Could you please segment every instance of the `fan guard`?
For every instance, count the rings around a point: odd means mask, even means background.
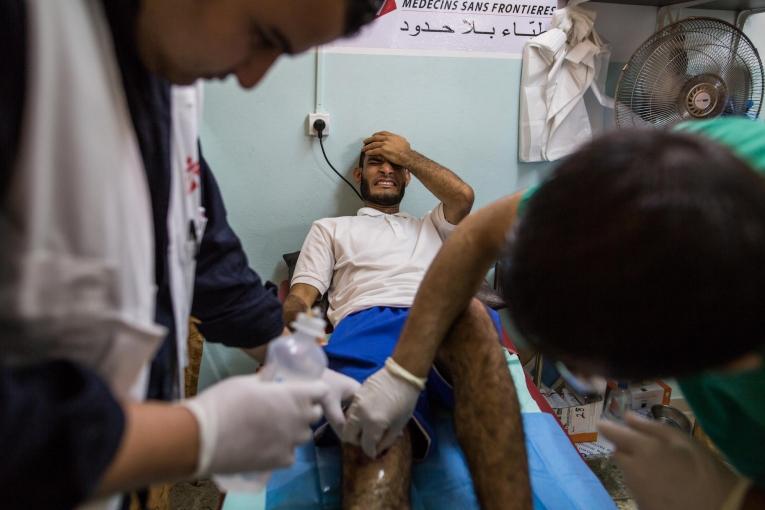
[[[670,126],[683,120],[713,118],[722,115],[737,115],[758,118],[763,96],[763,73],[762,64],[757,51],[748,37],[731,24],[714,18],[696,17],[676,22],[655,33],[634,53],[622,70],[616,87],[615,108],[616,124],[623,127]]]

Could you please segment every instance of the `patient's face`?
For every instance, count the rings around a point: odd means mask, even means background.
[[[392,164],[380,156],[367,156],[364,161],[364,167],[360,174],[361,194],[365,201],[384,206],[398,205],[403,199],[406,187],[411,177],[409,171],[401,166]]]

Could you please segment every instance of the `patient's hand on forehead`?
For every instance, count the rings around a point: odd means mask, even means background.
[[[372,159],[377,160],[381,158],[395,166],[408,168],[411,163],[413,152],[409,143],[404,137],[387,131],[379,131],[364,140],[362,150],[367,159]]]

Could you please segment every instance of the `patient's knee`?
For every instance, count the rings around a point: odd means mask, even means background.
[[[481,302],[474,298],[466,309],[458,318],[454,323],[444,343],[444,348],[457,350],[470,348],[470,350],[487,345],[494,345],[497,341],[497,333],[494,324],[485,307]]]
[[[441,346],[438,353],[438,361],[449,370],[453,370],[467,362],[485,359],[488,354],[499,350],[499,339],[495,326],[484,305],[476,299],[472,299],[465,311],[458,317]]]

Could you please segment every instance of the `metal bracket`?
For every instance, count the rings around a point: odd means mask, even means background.
[[[765,12],[765,8],[756,8],[752,9],[748,9],[744,10],[738,12],[736,19],[736,27],[743,32],[744,26],[748,18],[752,15]]]
[[[672,17],[681,9],[685,8],[694,7],[705,4],[710,3],[715,0],[690,0],[690,1],[663,6],[658,9],[656,19],[657,17],[656,29],[657,31],[661,30],[672,23],[680,19],[676,16]]]

